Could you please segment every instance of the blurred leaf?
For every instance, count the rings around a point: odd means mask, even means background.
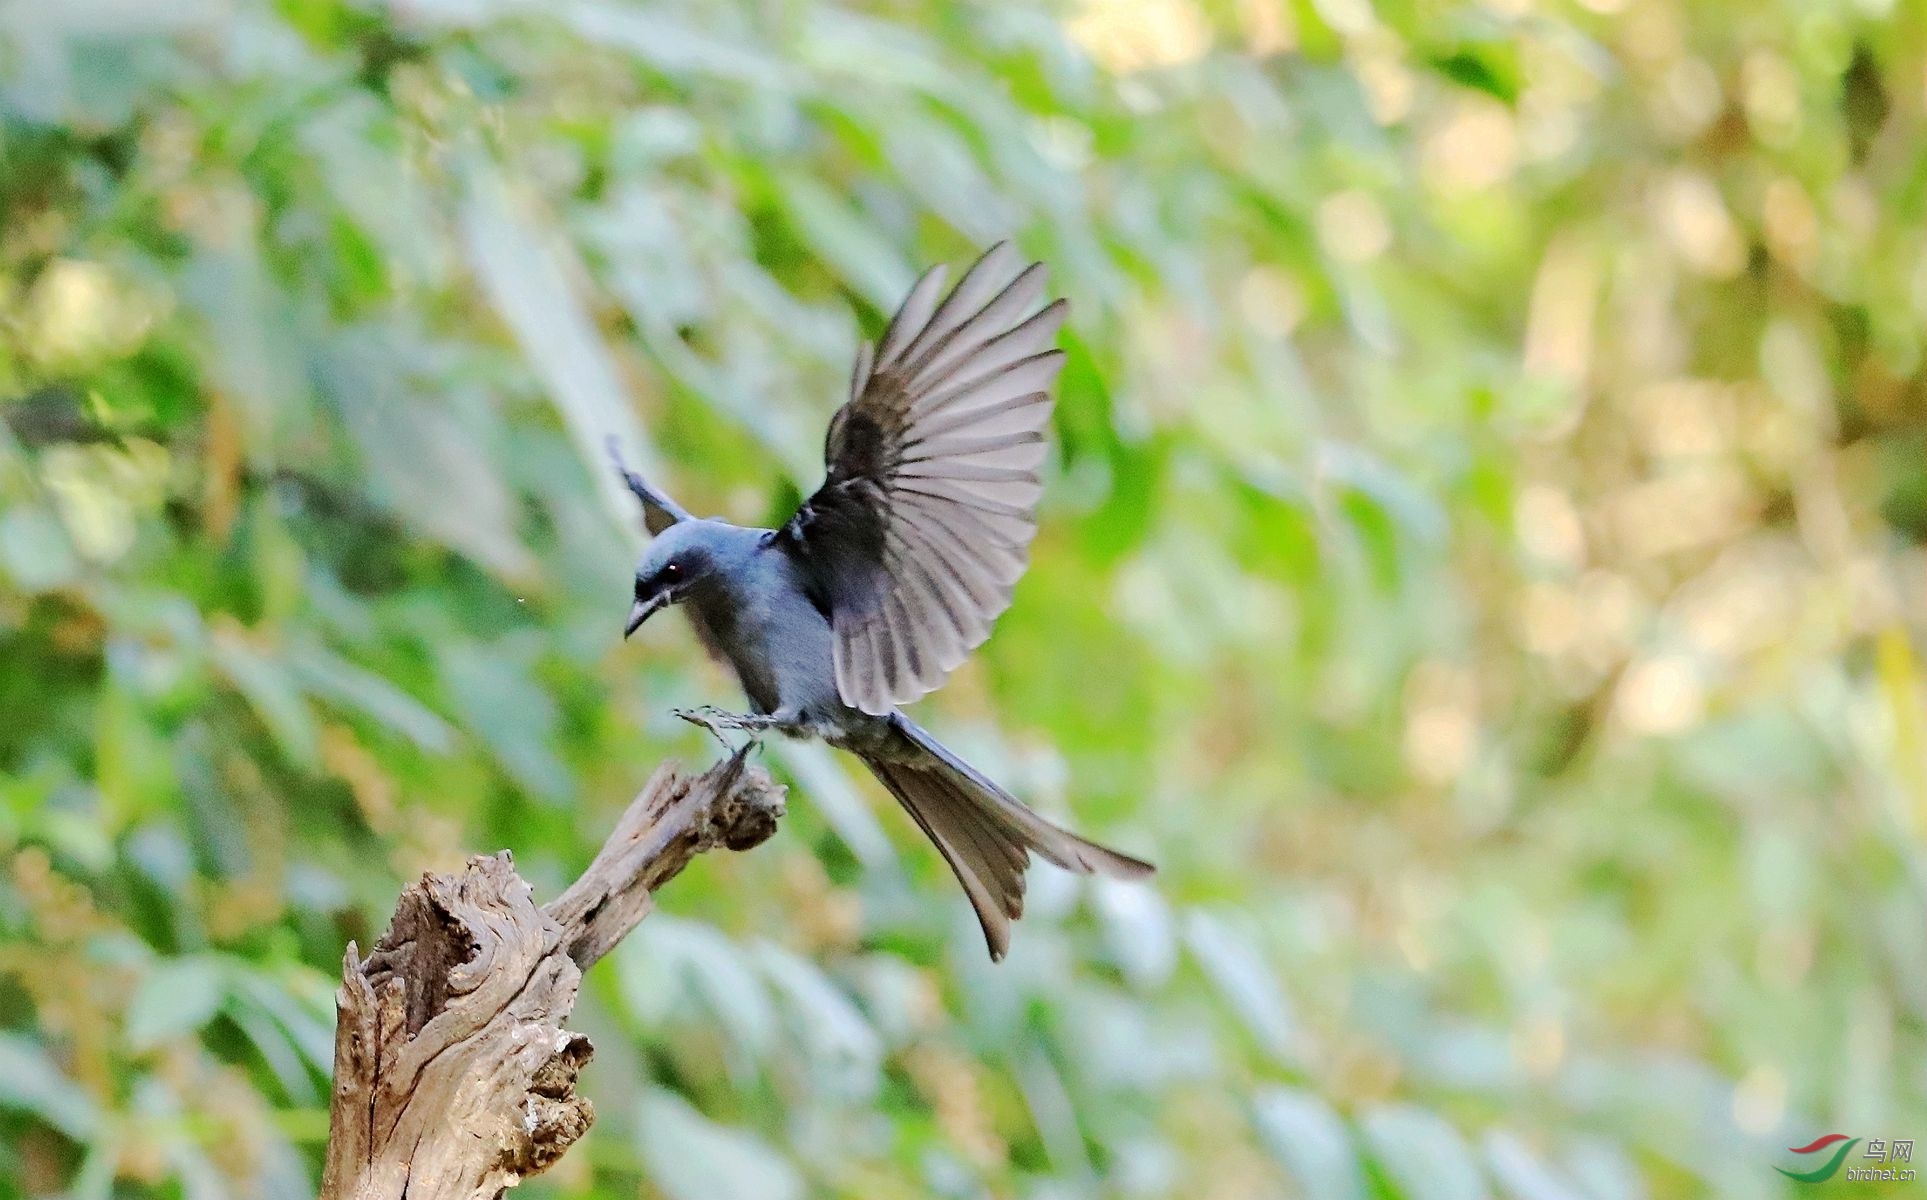
[[[270,974],[262,971],[234,970],[229,975],[230,1001],[238,1009],[252,1007],[274,1023],[312,1069],[326,1075],[332,1071],[334,1050],[333,995],[335,981],[315,971],[305,1002],[286,973]]]
[[[1398,1187],[1400,1195],[1408,1200],[1485,1200],[1488,1194],[1477,1160],[1455,1128],[1433,1112],[1409,1105],[1377,1107],[1365,1113],[1361,1124],[1372,1155]]]
[[[782,82],[788,73],[785,63],[738,42],[652,12],[647,17],[614,4],[597,3],[592,0],[572,0],[560,7],[565,20],[583,37],[629,51],[670,75],[707,74],[746,83],[774,86]]]
[[[71,544],[55,518],[35,508],[15,507],[0,514],[0,562],[20,588],[29,592],[44,591],[69,583],[78,567]]]
[[[1605,1137],[1584,1138],[1567,1159],[1567,1164],[1576,1184],[1590,1200],[1645,1200],[1649,1193],[1638,1166],[1629,1155]]]
[[[1355,491],[1385,513],[1403,534],[1422,544],[1436,546],[1444,541],[1448,528],[1446,519],[1437,502],[1379,459],[1358,447],[1327,441],[1319,447],[1318,465],[1322,477],[1342,488]]]
[[[1175,968],[1177,956],[1176,926],[1169,907],[1155,889],[1136,883],[1100,878],[1093,884],[1097,910],[1104,923],[1107,944],[1129,980],[1140,989],[1163,985]]]
[[[204,957],[161,959],[139,984],[128,1007],[126,1033],[130,1045],[141,1051],[204,1026],[219,1010],[226,997],[227,983],[220,963]]]
[[[792,1166],[768,1146],[746,1132],[708,1121],[680,1097],[654,1088],[645,1095],[638,1110],[636,1136],[650,1176],[671,1200],[799,1200],[804,1194],[804,1181]]]
[[[433,753],[446,753],[453,747],[455,732],[443,719],[396,686],[376,674],[362,670],[324,648],[312,645],[296,649],[289,657],[312,693],[335,700],[362,712],[392,732],[405,736],[423,750]]]
[[[310,395],[293,315],[284,296],[274,284],[251,239],[237,239],[231,244],[205,247],[190,264],[182,280],[183,291],[205,315],[210,332],[209,374],[235,403],[245,425],[247,450],[257,462],[277,462],[295,441],[308,432]],[[249,205],[244,194],[217,190],[203,201],[212,208],[225,207],[231,220],[245,220]]]
[[[469,256],[485,289],[558,408],[611,513],[627,523],[634,503],[607,464],[606,439],[618,437],[630,461],[646,471],[659,474],[655,449],[632,414],[601,338],[578,296],[581,270],[547,232],[532,222],[494,165],[474,153],[462,158],[467,191],[460,218]]]
[[[881,1042],[857,1006],[811,962],[771,944],[761,942],[754,951],[764,971],[792,1010],[787,1023],[791,1036],[809,1052],[818,1071],[834,1082],[837,1092],[858,1099],[869,1099],[880,1085]]]
[[[74,1141],[84,1142],[95,1136],[99,1114],[86,1093],[56,1065],[41,1046],[25,1036],[0,1031],[0,1107],[31,1112]]]
[[[1271,967],[1252,940],[1218,915],[1196,909],[1184,918],[1185,939],[1202,969],[1265,1050],[1277,1061],[1290,1062],[1296,1058],[1293,1043],[1295,1028],[1287,1003]]]
[[[323,379],[367,465],[371,493],[413,527],[510,579],[525,578],[534,571],[531,557],[515,533],[515,500],[473,431],[473,421],[463,423],[431,398],[411,393],[399,355],[364,338],[350,336],[326,358]]]
[[[881,237],[876,228],[850,209],[848,203],[808,176],[792,175],[778,180],[780,192],[801,237],[815,255],[833,266],[858,294],[879,311],[890,313],[915,278],[897,250]]]
[[[231,627],[214,628],[211,643],[214,661],[245,698],[292,762],[303,767],[312,767],[318,759],[317,735],[312,714],[287,662],[262,653],[242,631]]]
[[[1364,1200],[1365,1181],[1344,1124],[1328,1105],[1310,1094],[1282,1088],[1268,1088],[1257,1094],[1253,1101],[1256,1125],[1267,1146],[1290,1170],[1310,1200]]]
[[[694,1002],[696,1012],[687,1014],[718,1025],[724,1034],[731,1068],[742,1079],[752,1078],[777,1039],[778,1015],[769,990],[746,949],[738,946],[708,924],[657,914],[623,948],[622,984],[632,1010],[651,1023],[667,1020],[683,998]]]
[[[1507,1195],[1517,1200],[1582,1200],[1581,1194],[1560,1177],[1533,1152],[1521,1138],[1507,1131],[1499,1130],[1488,1134],[1484,1143],[1486,1161],[1493,1177]]]
[[[544,801],[559,802],[574,792],[574,778],[553,751],[550,742],[559,718],[553,697],[530,679],[513,647],[485,648],[458,644],[447,647],[440,658],[443,688],[450,703],[462,713],[468,725],[517,784]]]
[[[773,752],[795,778],[838,835],[862,864],[871,869],[888,869],[896,864],[896,852],[870,804],[856,790],[842,761],[826,747],[818,743],[785,741],[771,748]]]
[[[1519,86],[1515,64],[1501,60],[1502,48],[1496,45],[1466,46],[1450,53],[1435,56],[1430,61],[1432,67],[1447,78],[1464,87],[1486,93],[1509,105],[1517,100]]]
[[[316,1104],[322,1096],[286,1031],[265,1017],[259,1010],[245,1006],[237,1006],[229,1015],[261,1056],[285,1093],[297,1103]]]

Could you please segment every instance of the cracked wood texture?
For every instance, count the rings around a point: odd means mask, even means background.
[[[340,992],[329,1135],[322,1200],[457,1200],[491,1197],[552,1165],[591,1125],[594,1109],[574,1091],[577,1074],[593,1052],[585,1036],[565,1029],[583,971],[614,947],[652,909],[652,893],[706,849],[747,849],[770,837],[783,810],[783,790],[739,752],[700,775],[687,777],[670,765],[657,771],[580,879],[546,907],[537,905],[507,851],[472,858],[458,875],[427,875],[401,893],[388,930],[365,960],[349,944]]]

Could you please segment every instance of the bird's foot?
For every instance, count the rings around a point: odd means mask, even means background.
[[[707,705],[692,709],[675,709],[674,716],[705,729],[728,749],[731,745],[722,735],[723,730],[736,730],[758,735],[766,732],[788,730],[789,724],[775,715],[734,713]],[[751,743],[758,739],[752,735]]]
[[[738,713],[706,705],[693,709],[676,709],[675,715],[686,721],[714,730],[729,729],[759,732],[783,728],[785,723],[775,715]]]

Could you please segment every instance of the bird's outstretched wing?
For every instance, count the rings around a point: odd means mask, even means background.
[[[857,358],[848,401],[834,416],[826,440],[826,480],[778,533],[833,623],[835,682],[845,704],[880,715],[937,687],[988,635],[991,624],[1009,605],[1014,585],[1026,567],[1054,383],[1065,356],[1053,346],[1067,308],[1061,299],[1034,311],[1045,295],[1042,264],[1025,265],[1009,243],[999,243],[978,260],[939,303],[945,270],[935,267],[919,279],[874,350],[866,343]]]
[[[645,528],[653,538],[672,525],[692,519],[690,514],[671,498],[653,487],[627,465],[621,453],[619,440],[612,434],[605,443],[614,467],[629,489],[639,500],[643,508]]]

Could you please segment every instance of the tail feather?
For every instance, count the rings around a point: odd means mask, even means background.
[[[974,908],[993,960],[1002,960],[1009,946],[1011,921],[1021,916],[1024,890],[1023,870],[1028,860],[1019,846],[1014,856],[1007,852],[1013,845],[999,830],[983,830],[981,814],[946,795],[941,776],[889,762],[866,760],[880,781],[892,792],[945,858]]]
[[[954,754],[906,717],[895,717],[896,733],[887,749],[862,756],[869,768],[910,814],[943,855],[975,909],[993,960],[1002,960],[1009,946],[1010,922],[1022,916],[1025,871],[1032,851],[1061,867],[1079,873],[1141,879],[1155,871],[1150,864],[1099,845],[1047,821]]]

